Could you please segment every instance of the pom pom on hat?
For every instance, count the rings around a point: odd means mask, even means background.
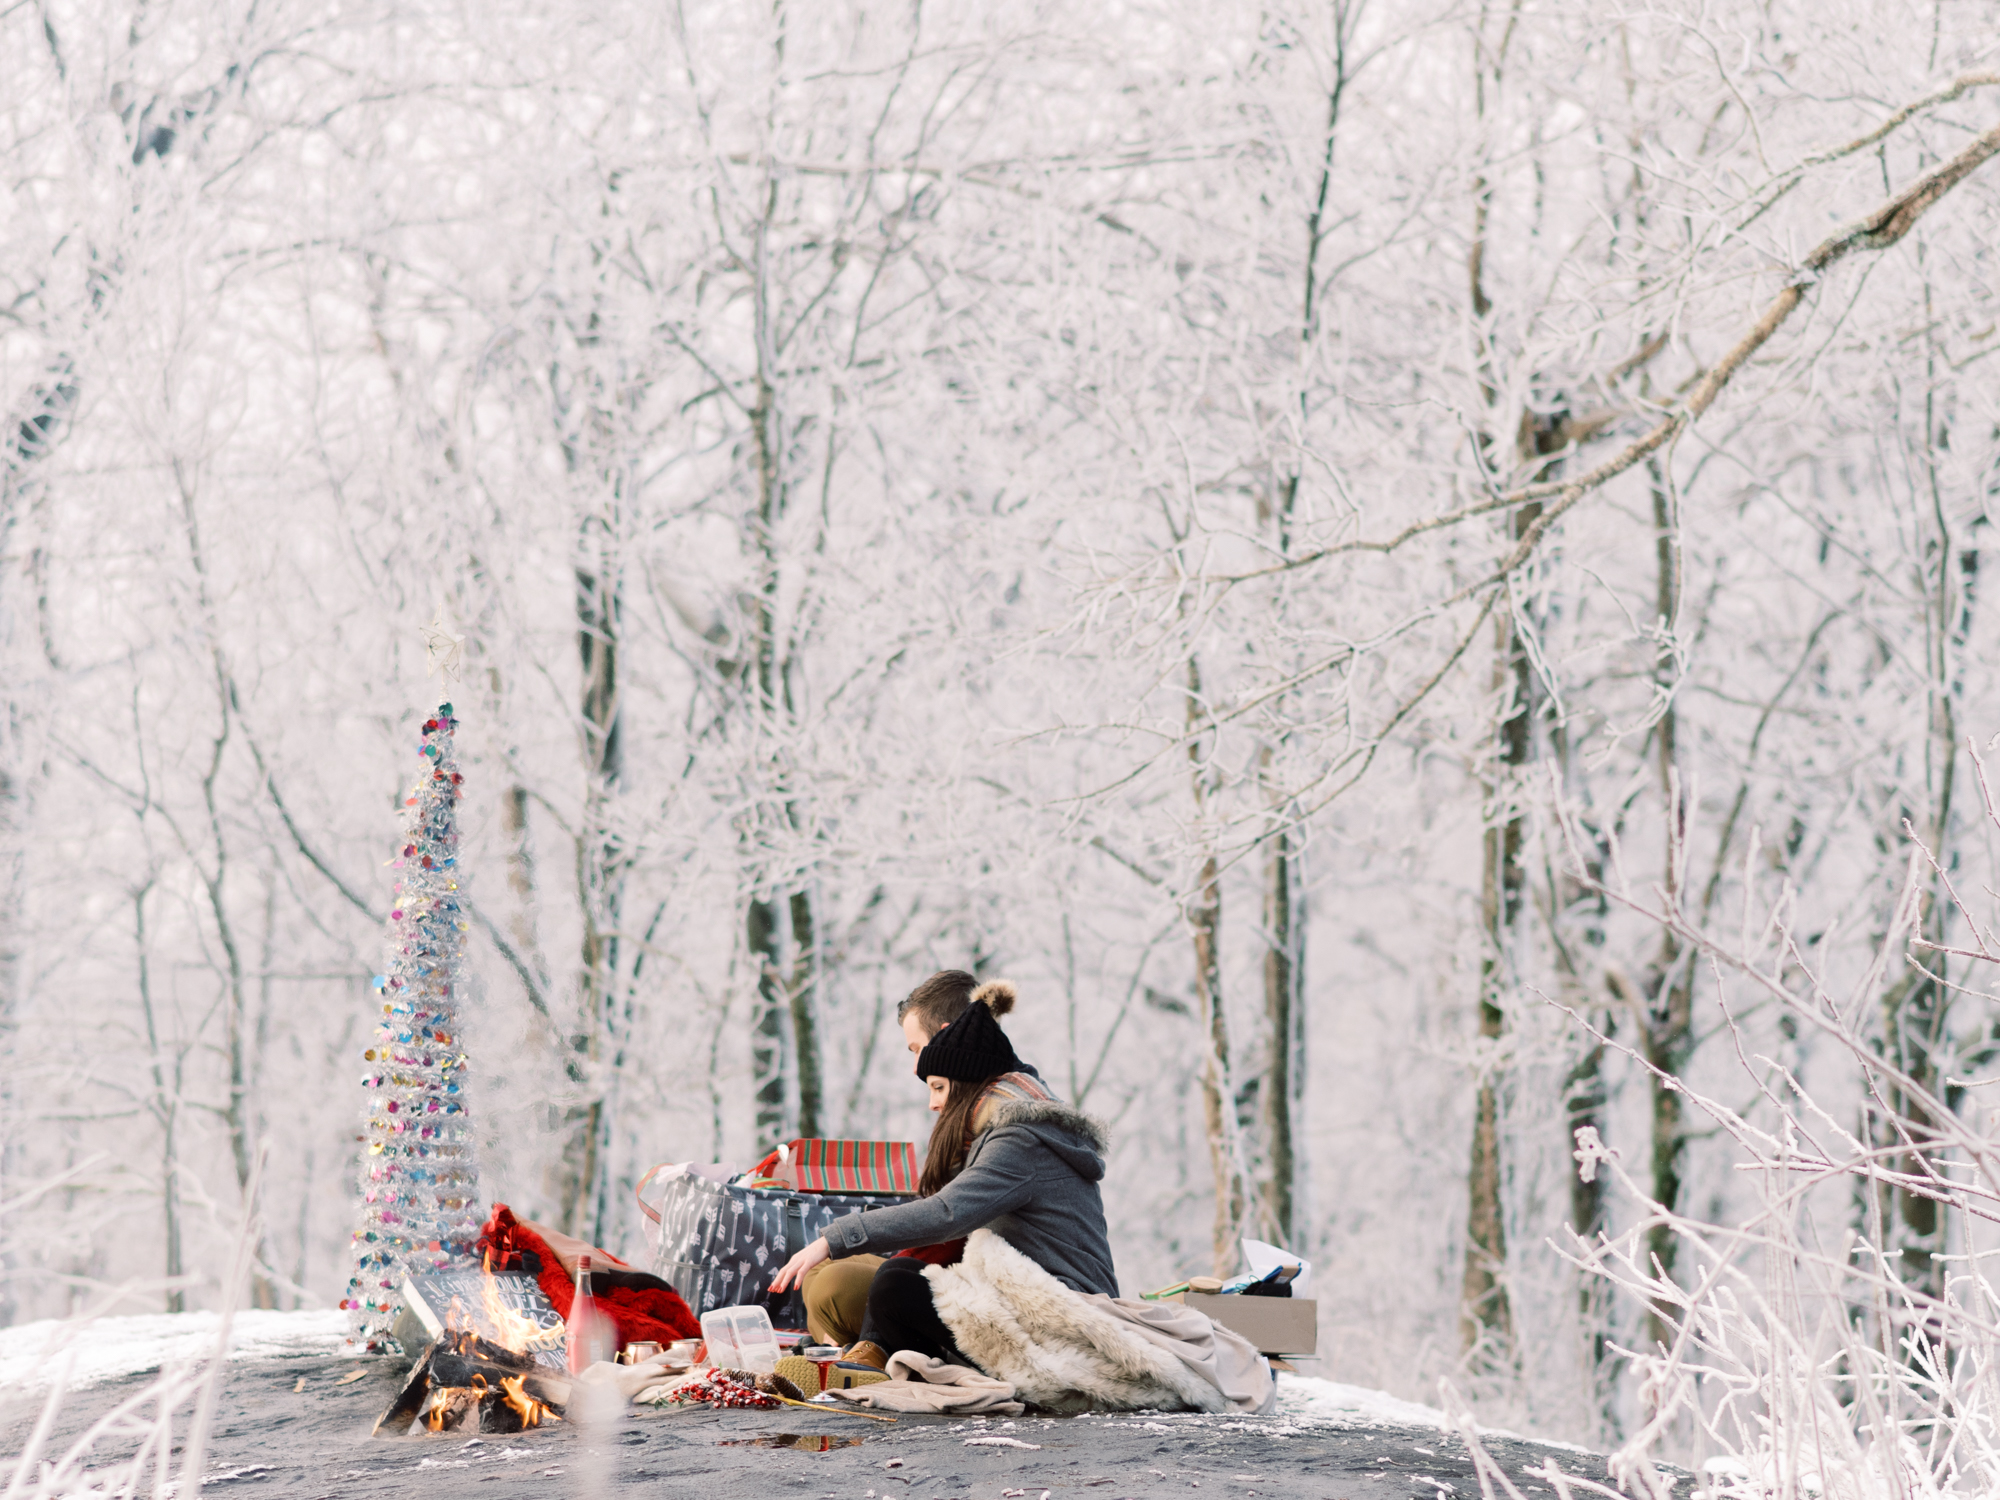
[[[975,989],[970,998],[972,1003],[986,1005],[996,1017],[1011,1013],[1017,999],[1017,990],[1012,982],[1003,979],[986,982]]]

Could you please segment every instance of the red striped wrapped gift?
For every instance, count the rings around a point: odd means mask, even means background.
[[[780,1153],[775,1151],[755,1168],[757,1175],[783,1181],[801,1191],[909,1196],[915,1193],[921,1169],[913,1142],[814,1139],[802,1138],[788,1142],[789,1164],[781,1167]]]

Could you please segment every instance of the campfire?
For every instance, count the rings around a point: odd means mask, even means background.
[[[483,1373],[474,1372],[470,1387],[435,1386],[430,1393],[428,1409],[423,1419],[429,1432],[452,1431],[466,1426],[477,1412],[478,1431],[517,1431],[538,1426],[546,1414],[555,1419],[548,1406],[525,1393],[523,1377],[503,1377],[499,1393],[486,1384]],[[497,1394],[502,1398],[496,1407],[490,1399]]]
[[[453,1292],[440,1334],[423,1349],[397,1399],[375,1424],[374,1435],[395,1437],[414,1432],[514,1433],[562,1419],[569,1399],[569,1379],[548,1359],[548,1351],[559,1349],[564,1332],[560,1323],[548,1328],[512,1309],[489,1265],[482,1271],[478,1312],[470,1314],[460,1296]],[[398,1327],[403,1336],[428,1325],[423,1287],[413,1283],[405,1289],[414,1316]]]
[[[488,1341],[468,1329],[431,1345],[420,1357],[398,1398],[374,1427],[375,1436],[401,1436],[417,1422],[429,1432],[477,1431],[483,1433],[515,1433],[561,1418],[568,1398],[568,1381],[534,1364],[525,1354]]]

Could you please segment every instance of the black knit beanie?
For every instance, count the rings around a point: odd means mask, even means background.
[[[939,1030],[919,1054],[915,1072],[920,1079],[941,1076],[954,1080],[977,1081],[1020,1070],[1020,1061],[988,1004],[975,1001],[955,1020]]]

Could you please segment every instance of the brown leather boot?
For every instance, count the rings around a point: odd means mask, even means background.
[[[878,1370],[886,1370],[889,1353],[870,1341],[857,1341],[846,1348],[841,1357],[841,1362],[866,1364]]]

